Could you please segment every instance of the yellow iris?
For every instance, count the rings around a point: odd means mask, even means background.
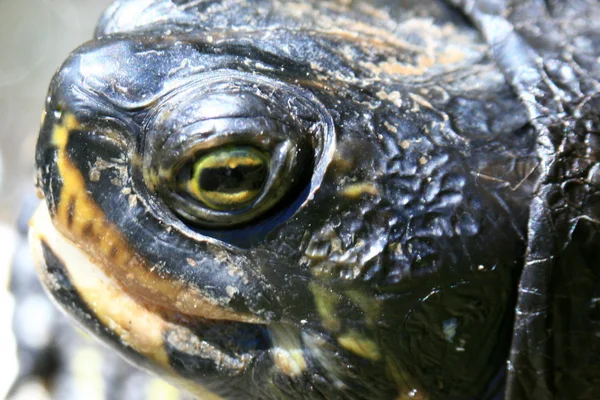
[[[215,210],[226,211],[238,210],[248,205],[258,197],[268,174],[268,154],[256,148],[248,146],[239,146],[237,147],[224,147],[211,152],[198,159],[193,165],[192,177],[188,183],[188,191],[207,206]]]

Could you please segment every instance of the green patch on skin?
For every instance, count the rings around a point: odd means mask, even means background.
[[[351,290],[344,293],[349,298],[351,302],[358,306],[365,314],[366,321],[368,326],[373,327],[378,319],[380,311],[380,305],[374,297],[362,292],[358,290]]]
[[[341,190],[341,194],[346,197],[350,199],[357,199],[363,195],[367,195],[377,197],[381,195],[378,188],[375,184],[368,182],[360,182],[358,183],[354,183],[346,186]]]
[[[310,289],[313,294],[317,310],[322,321],[323,326],[329,330],[329,331],[336,332],[341,328],[341,323],[337,317],[337,313],[336,310],[339,303],[340,299],[338,294],[314,283],[310,283]]]
[[[381,357],[378,345],[372,340],[366,337],[362,334],[352,330],[347,333],[338,337],[338,343],[344,348],[361,357],[374,361],[378,361]]]

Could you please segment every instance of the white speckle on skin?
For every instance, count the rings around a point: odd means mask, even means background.
[[[458,322],[456,318],[452,318],[442,322],[442,327],[444,334],[445,339],[449,342],[452,342],[456,334]]]
[[[226,289],[227,295],[228,293],[229,298],[232,298],[237,292],[238,294],[238,289],[231,286],[227,286]]]
[[[389,132],[393,133],[397,133],[398,129],[397,128],[386,121],[385,120],[384,125]]]
[[[401,95],[398,91],[394,91],[390,93],[388,93],[382,90],[382,91],[377,92],[376,95],[380,100],[386,100],[394,104],[396,107],[401,108],[402,106],[402,102]]]

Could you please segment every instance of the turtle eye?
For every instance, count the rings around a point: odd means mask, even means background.
[[[216,150],[204,155],[194,162],[192,168],[191,179],[187,182],[186,190],[210,209],[222,211],[235,211],[245,208],[259,196],[268,176],[268,155],[256,148],[248,146],[236,147],[226,147]]]
[[[173,165],[167,165],[159,171],[157,189],[170,207],[186,221],[198,226],[219,228],[239,225],[261,217],[285,198],[296,194],[307,185],[309,177],[308,172],[312,169],[313,163],[312,153],[307,143],[301,140],[286,140],[265,145],[265,143],[252,145],[249,135],[237,143],[230,135],[226,135],[224,143],[213,143],[209,140],[200,142],[201,148],[192,145],[188,150],[171,152],[178,161]]]
[[[156,201],[149,204],[158,212],[173,213],[187,228],[215,234],[233,229],[266,229],[287,218],[308,201],[320,185],[335,146],[333,122],[325,107],[310,93],[301,88],[265,77],[227,70],[198,74],[188,83],[176,88],[153,106],[144,123],[145,130],[143,156],[141,160],[142,190],[148,189]]]

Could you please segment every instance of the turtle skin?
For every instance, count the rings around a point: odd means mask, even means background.
[[[36,153],[37,185],[45,201],[34,217],[30,237],[44,286],[57,302],[83,326],[137,365],[150,369],[203,398],[318,399],[593,399],[598,390],[600,367],[597,296],[600,261],[599,66],[599,4],[591,2],[489,1],[162,1],[116,1],[100,20],[95,39],[74,51],[54,77],[49,92]]]

